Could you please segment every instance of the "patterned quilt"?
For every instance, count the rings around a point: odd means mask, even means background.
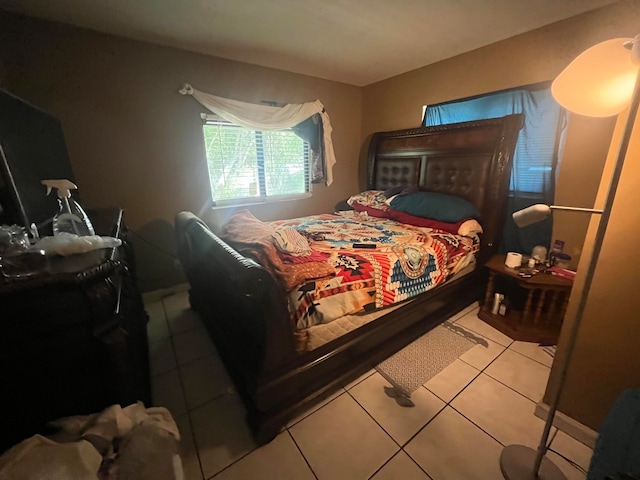
[[[307,238],[314,255],[323,254],[335,270],[335,276],[319,280],[311,280],[303,283],[289,292],[289,303],[294,323],[299,330],[330,321],[348,314],[371,311],[403,301],[427,291],[445,281],[472,261],[479,247],[478,237],[464,237],[437,230],[401,224],[392,220],[372,217],[353,211],[333,213],[267,223],[275,227],[292,227]],[[354,248],[354,244],[372,245],[376,248]]]

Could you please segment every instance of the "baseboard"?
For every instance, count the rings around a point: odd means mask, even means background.
[[[553,425],[568,435],[587,446],[591,448],[594,448],[598,433],[582,424],[574,419],[559,411],[557,411],[554,420]],[[535,415],[545,421],[548,419],[549,407],[547,404],[541,402],[536,405]]]
[[[165,288],[143,293],[142,295],[144,302],[153,302],[158,301],[165,297],[181,292],[189,290],[190,286],[188,283],[181,283]]]

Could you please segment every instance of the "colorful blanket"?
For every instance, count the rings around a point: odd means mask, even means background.
[[[464,237],[437,230],[406,225],[388,219],[376,218],[352,211],[335,214],[326,214],[268,223],[273,227],[292,227],[306,237],[314,254],[325,253],[335,273],[333,277],[305,281],[289,291],[289,303],[294,324],[300,329],[331,321],[348,314],[370,311],[400,302],[427,291],[445,281],[472,261],[479,247],[478,237]],[[372,248],[358,247],[353,244],[363,244]]]
[[[269,271],[285,292],[308,280],[325,278],[334,275],[334,269],[325,261],[325,256],[319,261],[314,257],[313,261],[301,262],[288,262],[279,254],[273,237],[275,233],[274,227],[257,219],[247,210],[242,210],[233,214],[220,232],[220,237],[226,241],[242,254],[253,258],[262,266]]]

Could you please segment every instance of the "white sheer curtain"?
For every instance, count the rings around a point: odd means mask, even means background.
[[[319,114],[322,120],[326,176],[325,180],[326,186],[333,182],[332,169],[336,162],[331,135],[332,129],[329,117],[320,101],[309,102],[301,104],[288,104],[281,107],[248,103],[216,96],[194,89],[190,84],[186,84],[178,91],[183,95],[190,95],[197,101],[209,110],[231,123],[255,130],[280,130],[294,127],[315,114]]]

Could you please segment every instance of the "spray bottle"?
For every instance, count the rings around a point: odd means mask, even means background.
[[[53,217],[53,232],[56,236],[62,232],[83,236],[95,235],[93,227],[87,215],[80,205],[71,198],[71,190],[78,189],[76,185],[70,181],[65,179],[48,179],[40,182],[47,187],[47,196],[53,189],[57,189],[58,201],[60,209],[59,213]]]

